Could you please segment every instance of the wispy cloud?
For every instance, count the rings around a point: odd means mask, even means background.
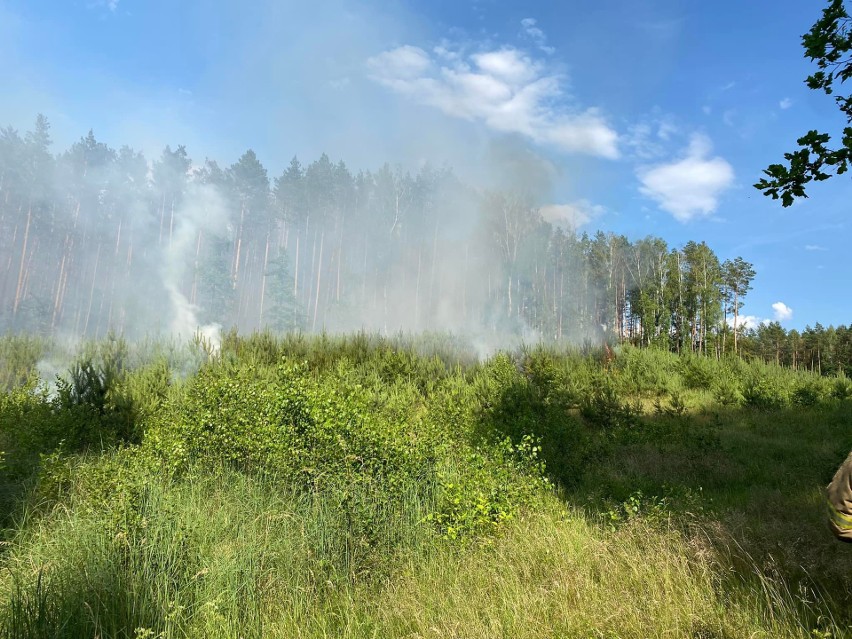
[[[784,97],[779,103],[779,107],[783,110],[789,109],[792,105],[793,104],[792,99]]]
[[[540,28],[536,26],[537,22],[534,18],[524,18],[521,22],[522,32],[535,43],[538,49],[551,56],[555,52],[555,48],[547,45],[547,39],[545,34]]]
[[[730,164],[720,156],[709,157],[712,151],[711,141],[704,135],[694,134],[683,158],[668,163],[664,163],[638,168],[637,173],[641,183],[640,192],[658,203],[660,208],[670,213],[679,221],[685,222],[697,217],[710,215],[717,209],[719,196],[733,183],[734,171]]]
[[[810,251],[825,251],[829,250],[827,248],[820,245],[810,244],[806,244],[804,247],[805,250]]]
[[[793,309],[788,306],[783,302],[779,301],[772,304],[772,306],[774,313],[774,317],[776,321],[781,322],[791,319],[793,315]]]
[[[619,138],[623,145],[628,148],[635,159],[647,162],[660,160],[670,154],[669,148],[674,140],[683,136],[684,128],[672,115],[655,111],[650,114],[641,118],[634,124],[628,127],[627,131]]]
[[[579,109],[570,107],[571,98],[565,87],[565,77],[549,71],[544,61],[514,47],[488,48],[470,54],[462,47],[443,42],[430,53],[419,47],[407,45],[383,52],[367,60],[370,78],[415,102],[435,108],[452,117],[481,123],[494,131],[519,134],[538,144],[549,146],[564,152],[589,154],[612,159],[619,157],[618,135],[596,108]]]
[[[118,7],[120,0],[91,0],[87,3],[87,7],[91,9],[94,8],[106,8],[111,12],[115,12]]]

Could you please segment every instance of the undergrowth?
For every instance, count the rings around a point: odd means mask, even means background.
[[[372,336],[228,335],[217,350],[208,342],[127,344],[117,336],[70,351],[65,372],[49,380],[38,376],[62,349],[38,340],[4,337],[0,346],[0,501],[5,529],[0,546],[0,637],[288,637],[292,636],[601,637],[841,637],[849,630],[852,589],[846,556],[823,526],[820,489],[852,444],[849,382],[733,359],[719,360],[625,347],[612,358],[587,350],[530,347],[479,361],[453,337],[437,335],[383,339]]]

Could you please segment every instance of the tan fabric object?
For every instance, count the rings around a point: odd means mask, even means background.
[[[829,520],[832,531],[839,540],[852,542],[852,452],[837,471],[827,489],[827,494],[829,505]]]

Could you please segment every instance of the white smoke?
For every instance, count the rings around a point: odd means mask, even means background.
[[[217,323],[202,325],[198,319],[198,307],[189,300],[181,290],[181,283],[185,281],[190,267],[196,258],[197,246],[203,235],[221,237],[228,231],[228,213],[221,196],[214,187],[207,185],[190,184],[182,204],[176,213],[177,227],[165,252],[161,273],[163,285],[168,294],[172,315],[169,327],[171,334],[187,340],[197,333],[218,349],[220,339],[221,325]]]

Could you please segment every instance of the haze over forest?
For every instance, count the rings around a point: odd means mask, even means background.
[[[222,328],[325,331],[450,331],[488,339],[513,335],[534,339],[671,341],[674,348],[705,349],[708,334],[722,333],[724,314],[732,312],[734,291],[742,298],[748,284],[730,263],[723,266],[707,244],[689,243],[680,251],[653,237],[631,242],[625,237],[600,232],[590,237],[544,219],[553,212],[538,206],[531,191],[478,189],[459,180],[450,168],[425,165],[413,175],[387,163],[373,171],[352,169],[325,154],[303,165],[297,158],[272,178],[251,149],[226,168],[213,161],[194,163],[184,146],[168,147],[152,162],[126,145],[115,151],[90,133],[54,156],[47,119],[39,115],[33,130],[21,135],[7,127],[0,135],[0,173],[3,268],[3,325],[6,329],[98,337],[111,330],[133,336],[170,332],[189,337],[199,328],[212,333]]]
[[[541,16],[515,15],[507,6],[429,15],[409,5],[384,8],[361,2],[354,10],[332,3],[287,15],[265,2],[247,14],[224,2],[219,13],[188,6],[158,23],[166,36],[180,25],[187,37],[175,39],[175,57],[158,50],[142,55],[139,39],[155,14],[130,2],[95,2],[62,10],[63,19],[13,2],[0,5],[7,37],[1,69],[14,89],[0,115],[10,122],[0,135],[0,329],[62,335],[212,334],[231,328],[318,331],[443,331],[466,334],[488,349],[507,338],[659,343],[674,350],[724,351],[734,328],[765,331],[772,320],[787,327],[826,308],[825,296],[814,291],[836,277],[836,203],[848,185],[832,186],[819,218],[803,203],[795,225],[748,186],[773,157],[748,139],[760,135],[781,142],[777,130],[759,129],[753,114],[763,108],[762,125],[802,113],[806,101],[769,66],[753,97],[742,94],[741,65],[707,73],[705,92],[694,87],[668,95],[665,83],[680,78],[679,66],[666,81],[654,76],[656,91],[638,87],[642,73],[622,58],[628,42],[656,65],[685,29],[675,6],[640,11],[618,51],[618,62],[595,74],[592,61],[577,65],[577,26],[542,7]],[[43,56],[30,49],[36,33],[54,33]],[[780,59],[801,58],[796,41],[779,43]],[[606,93],[607,82],[621,85],[628,93]],[[467,22],[492,23],[489,34]],[[779,35],[801,20],[776,25]],[[682,102],[690,90],[702,104]],[[794,249],[804,253],[793,262],[785,257]],[[613,29],[627,28],[616,12]],[[597,13],[583,12],[593,26]]]

